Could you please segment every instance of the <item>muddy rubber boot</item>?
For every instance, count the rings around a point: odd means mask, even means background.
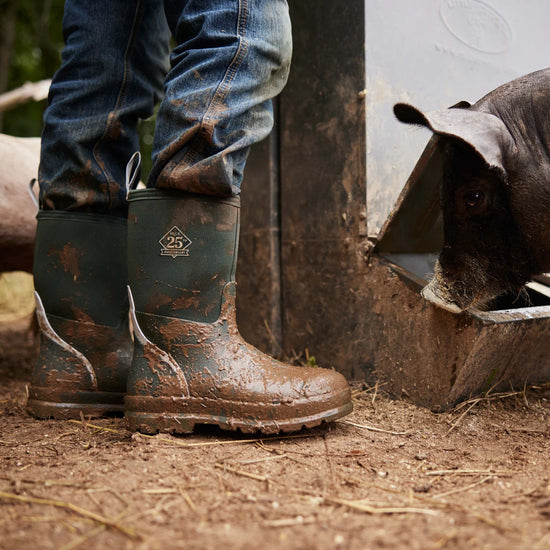
[[[81,414],[95,416],[123,411],[127,377],[133,351],[128,315],[126,245],[126,220],[109,216],[55,211],[40,211],[38,220],[33,271],[34,275],[37,317],[40,329],[40,348],[38,360],[33,372],[29,390],[28,411],[37,418],[78,418]]]
[[[149,433],[163,432],[190,433],[196,424],[215,424],[224,429],[269,433],[298,430],[342,417],[352,411],[350,390],[345,378],[335,371],[318,368],[295,367],[283,364],[262,353],[244,341],[237,330],[235,311],[235,274],[239,225],[239,198],[218,199],[166,190],[146,189],[131,192],[129,200],[128,242],[130,302],[135,348],[128,383],[125,414],[131,429]]]

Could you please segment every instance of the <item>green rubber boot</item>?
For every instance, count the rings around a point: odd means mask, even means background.
[[[219,199],[166,190],[146,189],[131,192],[129,197],[128,250],[132,324],[134,332],[134,356],[128,379],[125,414],[131,429],[149,433],[163,432],[190,433],[196,424],[215,424],[224,429],[269,433],[298,430],[342,417],[352,410],[350,389],[344,377],[335,371],[318,368],[294,367],[278,362],[246,343],[238,333],[235,317],[235,274],[239,225],[239,198]]]
[[[127,237],[126,220],[108,216],[56,211],[40,211],[38,220],[33,271],[35,284],[36,307],[41,339],[38,361],[33,371],[27,407],[31,414],[39,418],[78,418],[80,414],[97,416],[108,413],[123,413],[127,376],[133,350],[128,317],[126,246]]]

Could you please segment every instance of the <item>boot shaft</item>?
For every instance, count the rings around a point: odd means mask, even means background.
[[[38,220],[33,267],[35,288],[42,300],[46,314],[70,320],[92,322],[100,325],[117,326],[127,314],[128,308],[126,288],[127,280],[126,248],[127,234],[125,219],[107,216],[56,211],[42,211],[37,216]]]
[[[38,320],[40,329],[40,350],[33,372],[29,392],[28,409],[35,417],[76,418],[81,414],[96,416],[112,412],[122,412],[128,371],[133,351],[133,342],[129,333],[126,254],[126,220],[109,216],[59,211],[41,211],[38,215],[37,235],[35,244],[34,271]]]
[[[202,196],[167,190],[146,189],[131,192],[129,196],[128,247],[129,284],[133,294],[137,311],[145,313],[207,323],[215,322],[220,315],[223,289],[229,283],[234,281],[236,268],[239,228],[239,197],[222,198]]]

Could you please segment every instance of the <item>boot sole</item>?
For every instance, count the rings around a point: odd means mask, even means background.
[[[352,412],[353,407],[348,390],[338,398],[332,398],[330,404],[320,412],[309,414],[300,414],[299,410],[295,416],[290,416],[289,409],[295,406],[285,404],[263,407],[257,403],[249,404],[240,402],[191,398],[126,396],[126,409],[125,414],[130,430],[152,435],[160,433],[187,434],[193,432],[195,425],[216,425],[225,430],[234,431],[239,430],[243,433],[254,433],[275,434],[281,432],[292,432],[299,431],[303,428],[311,428],[338,419]],[[302,410],[312,409],[312,402],[301,403]],[[239,416],[238,409],[244,411]],[[223,411],[233,411],[230,415]],[[173,409],[179,409],[180,413]]]
[[[29,398],[27,404],[27,411],[36,418],[43,419],[51,418],[56,419],[79,419],[81,415],[94,417],[98,417],[113,414],[123,414],[125,393],[117,392],[61,392],[56,395],[52,394],[52,389],[32,387],[29,390]]]

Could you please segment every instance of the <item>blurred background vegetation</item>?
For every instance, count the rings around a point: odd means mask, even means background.
[[[28,82],[36,82],[46,79],[51,79],[60,64],[63,45],[62,24],[64,0],[0,0],[0,95],[23,85]],[[14,272],[0,274],[0,323],[8,323],[18,318],[28,316],[34,307],[32,276],[27,273]],[[41,133],[43,114],[48,101],[32,101],[0,114],[0,133],[22,137],[39,137]],[[142,180],[145,180],[150,168],[150,155],[154,129],[154,117],[140,123],[139,129],[141,150],[143,159]]]
[[[45,0],[41,2],[34,0],[0,0],[0,94],[23,85],[26,82],[33,82],[51,78],[60,63],[60,55],[63,44],[62,31],[63,0]],[[41,132],[43,111],[46,105],[46,101],[28,103],[0,115],[0,132],[7,134],[24,137],[37,137]]]
[[[28,82],[34,82],[51,78],[59,66],[63,44],[62,23],[64,0],[0,0],[0,94],[14,89]],[[38,102],[31,102],[0,114],[0,133],[23,137],[37,137],[41,135],[43,113],[47,104],[46,100]],[[142,180],[145,180],[150,168],[150,157],[154,128],[154,117],[139,124],[140,144],[143,159]]]
[[[60,63],[60,56],[63,43],[62,28],[63,0],[45,0],[41,2],[34,0],[0,0],[0,95],[21,86],[27,82],[34,82],[51,78]],[[0,273],[0,323],[9,324],[17,319],[27,317],[33,311],[34,305],[32,276],[26,272]],[[23,137],[38,137],[41,133],[43,112],[46,106],[46,100],[38,102],[32,101],[0,114],[0,133]]]

